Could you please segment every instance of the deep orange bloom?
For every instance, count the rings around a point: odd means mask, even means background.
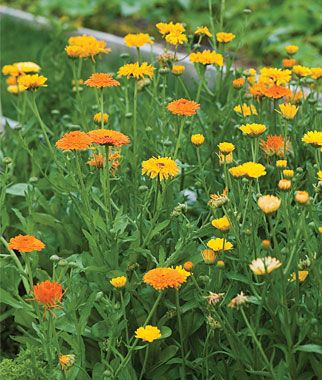
[[[47,280],[33,286],[34,299],[31,299],[36,301],[44,306],[45,310],[47,309],[58,308],[63,296],[63,290],[61,284]]]
[[[20,252],[25,252],[40,251],[45,248],[45,244],[42,241],[31,235],[22,235],[20,234],[15,237],[10,239],[8,247],[12,250],[17,250]]]
[[[279,99],[286,96],[291,96],[292,94],[291,90],[288,89],[288,88],[281,86],[275,85],[273,86],[268,88],[264,90],[264,95],[269,98],[278,99]]]
[[[261,145],[261,149],[269,156],[276,155],[280,157],[284,157],[284,139],[282,136],[278,135],[268,135],[266,139],[267,140],[261,140],[260,145]],[[290,149],[290,145],[288,141],[287,140],[286,147],[286,152]]]
[[[98,130],[93,130],[89,132],[87,134],[92,141],[97,144],[102,145],[118,146],[127,145],[131,142],[130,141],[129,137],[122,133],[117,131],[105,129],[96,129]]]
[[[187,116],[191,116],[196,114],[196,111],[200,108],[200,104],[196,102],[181,98],[181,99],[173,101],[172,102],[168,104],[167,108],[171,113],[179,115]]]
[[[92,142],[92,140],[90,136],[84,132],[78,131],[75,131],[67,133],[60,139],[55,144],[58,149],[65,150],[83,150],[88,148]]]
[[[267,86],[263,83],[259,82],[260,83],[254,83],[249,89],[249,93],[255,97],[260,97],[265,95],[265,91],[267,90]]]
[[[101,73],[95,73],[91,75],[89,79],[88,79],[84,82],[87,86],[92,87],[100,88],[118,86],[120,85],[120,82],[119,82],[113,78],[111,74]]]
[[[291,58],[289,59],[283,59],[282,62],[283,67],[288,68],[292,68],[295,64],[296,66],[296,60]]]
[[[159,267],[161,268],[156,268],[149,271],[144,275],[143,280],[146,284],[148,284],[157,290],[163,290],[167,288],[179,288],[182,284],[186,282],[187,278],[190,274],[190,273],[183,269],[178,267],[174,269],[175,268],[163,268]]]

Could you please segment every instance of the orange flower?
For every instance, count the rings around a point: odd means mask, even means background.
[[[233,87],[236,88],[241,88],[245,83],[245,78],[241,77],[242,78],[238,78],[232,81]]]
[[[59,307],[59,303],[61,302],[63,295],[63,291],[62,287],[59,283],[52,281],[47,280],[33,286],[34,299],[30,299],[44,305],[45,310]]]
[[[263,83],[259,82],[260,83],[254,83],[249,89],[250,94],[254,96],[255,97],[260,97],[265,95],[265,91],[267,90],[267,86]]]
[[[182,284],[186,282],[187,278],[190,274],[190,273],[180,267],[172,268],[165,268],[159,267],[161,268],[156,268],[149,271],[144,275],[143,280],[146,284],[148,284],[157,290],[163,290],[167,288],[174,288],[178,289]]]
[[[200,108],[200,104],[196,102],[181,98],[181,99],[173,101],[172,102],[168,104],[167,108],[171,113],[179,115],[187,116],[191,116],[196,114],[196,111]]]
[[[60,139],[55,144],[58,149],[65,150],[83,150],[88,148],[92,142],[92,138],[87,134],[84,132],[78,131],[75,131],[67,133]]]
[[[269,156],[276,155],[280,157],[284,157],[284,139],[282,136],[278,135],[268,135],[266,139],[267,140],[261,140],[260,145],[261,143],[261,149]],[[287,152],[290,148],[290,144],[287,140],[286,146],[286,150]]]
[[[85,81],[85,84],[90,87],[102,88],[107,87],[119,86],[120,84],[121,83],[114,79],[113,78],[111,74],[101,73],[95,73],[90,76],[90,78]]]
[[[236,36],[232,33],[223,32],[220,32],[216,33],[216,38],[218,42],[223,43],[227,43],[233,40]]]
[[[101,53],[107,54],[112,50],[106,47],[106,42],[97,40],[95,37],[86,35],[81,36],[74,36],[69,38],[68,43],[69,45],[64,48],[68,56],[72,58],[86,58],[91,57],[94,62],[94,56],[95,56]]]
[[[279,99],[285,96],[291,96],[292,94],[292,93],[288,88],[281,86],[275,85],[269,88],[268,88],[264,91],[264,95],[269,98],[278,99]]]
[[[291,58],[289,59],[283,59],[282,62],[283,67],[290,68],[292,68],[295,64],[296,66],[296,60]]]
[[[100,145],[104,145],[117,146],[127,145],[131,142],[130,141],[129,137],[122,133],[117,131],[105,129],[96,129],[98,130],[93,130],[89,132],[88,131],[88,135],[93,142]]]
[[[104,164],[106,161],[102,154],[94,154],[87,162],[87,164],[93,167],[99,168],[103,168]],[[120,164],[118,160],[118,159],[120,156],[120,154],[118,153],[113,153],[109,154],[109,161],[111,162],[110,169],[112,173],[113,174],[114,174],[116,169],[118,168]]]
[[[45,248],[45,244],[42,241],[31,235],[22,235],[20,234],[15,237],[10,239],[8,247],[12,250],[18,250],[21,254],[21,252],[25,252],[40,251]]]

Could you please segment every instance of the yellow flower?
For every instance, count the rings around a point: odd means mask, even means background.
[[[191,140],[192,144],[196,145],[198,146],[203,144],[205,140],[205,137],[201,134],[195,134],[191,136]]]
[[[106,42],[97,40],[94,36],[83,35],[81,36],[74,36],[69,38],[68,44],[65,48],[67,55],[72,58],[86,58],[90,57],[94,60],[95,56],[101,53],[107,54],[112,50],[106,47]]]
[[[253,115],[257,115],[257,111],[254,105],[252,105],[248,106],[245,102],[241,107],[241,105],[237,105],[234,107],[234,111],[237,113],[240,113],[245,117]]]
[[[199,63],[205,65],[214,65],[223,66],[223,55],[219,54],[214,51],[207,50],[203,50],[205,51],[191,53],[189,56],[190,61],[194,63]]]
[[[309,195],[307,191],[296,191],[295,194],[294,198],[297,203],[302,204],[304,205],[309,203],[310,199]]]
[[[100,123],[102,118],[101,117],[101,112],[97,113],[93,116],[93,118],[94,122]],[[103,120],[105,124],[108,121],[109,117],[110,116],[106,113],[103,113]]]
[[[257,275],[263,275],[268,274],[277,269],[283,264],[278,260],[277,259],[270,256],[266,256],[268,257],[261,258],[257,258],[257,259],[252,261],[252,262],[249,266],[253,273]]]
[[[136,63],[126,64],[119,68],[118,73],[119,76],[125,76],[128,78],[133,77],[136,79],[144,78],[144,76],[148,76],[151,79],[153,75],[153,70],[154,70],[153,66],[148,64],[147,62],[144,62],[140,65],[137,61]]]
[[[298,278],[299,282],[304,282],[307,277],[309,273],[307,270],[301,270],[303,271],[299,271],[297,272],[298,274]],[[296,272],[295,272],[292,273],[291,282],[292,282],[296,281],[297,275],[296,277]]]
[[[228,216],[224,216],[224,217],[212,220],[211,225],[212,223],[212,226],[220,230],[221,231],[225,232],[229,230],[230,228],[230,223],[228,218],[226,217]]]
[[[63,371],[65,371],[72,366],[75,362],[76,358],[74,354],[68,354],[66,355],[60,354],[58,358],[59,363]]]
[[[33,90],[39,87],[46,87],[47,85],[45,84],[47,80],[47,78],[43,76],[37,75],[39,74],[35,74],[33,75],[23,75],[18,78],[18,84],[19,84],[23,86],[28,90]]]
[[[292,183],[290,180],[286,179],[283,179],[279,180],[278,184],[278,188],[283,191],[287,191],[291,189]]]
[[[265,67],[261,69],[259,78],[259,82],[269,85],[280,85],[287,84],[291,79],[291,71],[287,69],[285,70],[280,69],[271,67]]]
[[[267,128],[266,127],[264,124],[259,124],[253,123],[251,124],[241,125],[239,129],[246,135],[248,135],[252,137],[256,137],[259,136],[265,132]]]
[[[224,268],[225,264],[226,263],[222,260],[218,260],[217,263],[217,267],[220,268]]]
[[[220,165],[229,164],[233,162],[233,152],[226,154],[220,153],[218,154],[219,160]]]
[[[235,148],[234,144],[227,142],[223,142],[218,144],[218,147],[221,153],[226,154],[228,154],[234,151]]]
[[[299,49],[299,47],[295,45],[289,45],[285,47],[286,52],[291,55],[292,55],[296,54]]]
[[[124,43],[129,47],[138,47],[138,48],[143,46],[146,44],[153,44],[153,42],[150,37],[149,34],[145,33],[139,33],[135,34],[127,34],[124,38]]]
[[[292,178],[294,175],[294,170],[286,169],[283,170],[283,175],[287,178]]]
[[[181,75],[185,70],[185,66],[181,65],[173,65],[172,70],[171,70],[174,75]]]
[[[281,204],[281,200],[277,197],[272,195],[264,195],[259,198],[257,203],[258,203],[259,208],[266,214],[272,214],[278,210]]]
[[[264,166],[261,164],[253,162],[247,162],[243,164],[242,165],[242,170],[244,170],[246,176],[250,178],[258,178],[262,176],[266,175],[266,171],[265,166]]]
[[[160,23],[156,24],[156,26],[159,31],[163,36],[168,34],[171,33],[181,33],[185,32],[185,29],[183,25],[179,23],[173,24],[173,22],[169,22],[171,23]]]
[[[16,67],[20,74],[34,73],[38,73],[41,69],[39,65],[33,62],[18,62],[13,64]]]
[[[319,147],[322,146],[322,131],[318,131],[314,130],[315,131],[310,131],[305,134],[302,139],[302,141],[315,147]]]
[[[212,35],[209,30],[208,27],[199,27],[195,30],[194,34],[199,35],[205,35],[209,37],[212,37]]]
[[[291,120],[295,117],[298,111],[299,107],[296,106],[289,103],[284,103],[279,105],[280,110],[283,117],[283,118]]]
[[[312,68],[310,69],[311,71],[311,77],[316,80],[320,78],[322,75],[322,68]]]
[[[233,244],[223,238],[216,238],[208,241],[207,245],[208,247],[216,252],[224,250],[224,251],[233,249]]]
[[[282,168],[286,168],[287,164],[287,160],[277,160],[276,162],[276,166]]]
[[[17,83],[18,84],[8,86],[7,89],[8,92],[13,94],[17,94],[23,92],[27,90],[27,87],[26,87],[22,85]]]
[[[233,33],[219,32],[217,33],[216,34],[216,38],[218,42],[223,43],[227,43],[231,41],[236,37]]]
[[[318,171],[317,175],[319,180],[322,181],[322,170]]]
[[[165,40],[172,45],[176,46],[184,43],[187,42],[187,38],[185,34],[177,31],[169,33],[165,36]]]
[[[150,325],[146,325],[148,326],[138,328],[135,332],[135,336],[137,339],[141,339],[145,341],[150,343],[157,339],[159,339],[161,336],[161,332],[157,327]]]
[[[175,161],[168,157],[161,157],[157,157],[159,158],[153,157],[146,161],[143,161],[142,166],[142,175],[147,175],[152,179],[158,176],[161,181],[170,177],[174,177],[179,174],[179,169]]]
[[[322,234],[322,227],[321,225],[318,229],[319,233]]]
[[[299,65],[295,65],[292,70],[295,74],[301,77],[303,77],[311,75],[311,69],[307,67]]]
[[[116,288],[121,288],[125,286],[127,282],[127,278],[125,276],[121,276],[119,277],[115,277],[110,280],[111,285]]]
[[[241,88],[245,83],[245,78],[241,77],[242,78],[238,78],[232,81],[233,87],[236,88]]]

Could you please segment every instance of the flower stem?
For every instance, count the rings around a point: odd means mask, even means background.
[[[180,291],[176,290],[176,306],[178,322],[180,339],[180,344],[182,360],[182,375],[181,377],[182,379],[186,379],[186,372],[185,357],[184,340],[182,323],[180,305],[179,296],[179,292]]]

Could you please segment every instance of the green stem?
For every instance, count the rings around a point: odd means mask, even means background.
[[[182,137],[184,125],[185,124],[185,120],[186,119],[182,118],[179,131],[177,140],[173,157],[175,160],[177,157],[177,155],[180,148],[181,137]]]
[[[186,379],[186,373],[185,356],[184,339],[182,323],[181,314],[180,304],[179,297],[179,290],[176,290],[176,307],[177,315],[179,330],[180,340],[180,344],[182,360],[182,374],[181,378],[184,379]]]
[[[142,379],[144,375],[146,370],[146,366],[148,361],[149,351],[149,345],[147,345],[145,354],[144,361],[141,372],[139,379],[139,380],[143,380]]]

